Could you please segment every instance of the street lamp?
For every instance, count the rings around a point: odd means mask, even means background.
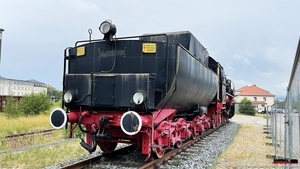
[[[0,63],[1,61],[1,51],[2,37],[2,32],[5,30],[1,28],[0,29]]]

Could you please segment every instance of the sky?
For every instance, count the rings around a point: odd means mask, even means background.
[[[228,78],[232,80],[236,89],[254,84],[277,96],[285,96],[295,56],[300,34],[300,0],[294,0],[285,1],[281,0],[191,0],[184,1],[174,0],[116,0],[112,1],[88,0],[53,0],[49,1],[43,0],[0,0],[0,28],[3,28],[0,69],[0,76],[11,79],[28,80],[33,79],[53,86],[62,91],[63,57],[65,48],[74,46],[75,42],[79,40],[85,40],[89,38],[88,29],[93,29],[92,38],[98,39],[103,37],[98,28],[104,20],[109,19],[117,26],[116,37],[139,35],[147,33],[158,33],[180,31],[190,31],[208,51],[211,56],[222,65]]]

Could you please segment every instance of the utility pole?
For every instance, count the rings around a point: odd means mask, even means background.
[[[0,29],[0,63],[1,61],[1,52],[2,38],[2,32],[5,30],[1,28]]]

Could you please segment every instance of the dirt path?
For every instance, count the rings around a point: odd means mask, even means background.
[[[216,169],[223,169],[232,168],[236,169],[241,168],[280,168],[283,167],[278,165],[272,164],[273,160],[266,157],[267,154],[274,154],[273,146],[267,146],[266,143],[271,143],[272,140],[267,138],[267,134],[263,134],[263,126],[266,125],[266,118],[259,116],[247,116],[238,114],[233,117],[231,121],[240,124],[240,128],[237,134],[234,139],[233,143],[223,152],[217,161]]]
[[[235,122],[239,124],[253,124],[259,127],[263,130],[263,126],[266,125],[266,118],[263,118],[265,117],[259,115],[257,116],[249,116],[238,114],[237,114],[230,120],[233,122]]]

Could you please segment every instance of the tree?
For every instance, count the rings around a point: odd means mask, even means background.
[[[52,101],[57,101],[61,99],[62,97],[62,91],[60,91],[52,87],[47,87],[47,92],[48,98]]]
[[[280,102],[277,100],[274,102],[277,104],[277,108],[282,109],[286,108],[285,107],[285,102]]]
[[[21,115],[18,109],[19,109],[18,105],[18,101],[17,99],[12,97],[13,96],[9,96],[6,98],[5,105],[5,106],[3,110],[4,115],[9,118],[17,117]]]
[[[240,113],[244,114],[249,115],[255,116],[256,112],[253,105],[252,105],[251,101],[246,98],[243,98],[240,103],[239,109]]]
[[[19,110],[25,115],[37,115],[41,113],[41,112],[49,109],[51,105],[51,103],[47,95],[45,95],[41,93],[37,93],[37,94],[32,93],[29,95],[25,95],[22,99],[19,104]]]

